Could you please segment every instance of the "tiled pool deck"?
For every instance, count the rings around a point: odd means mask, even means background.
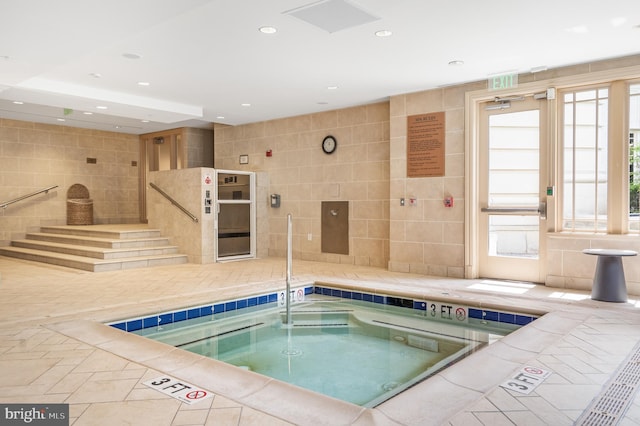
[[[445,279],[389,272],[381,269],[294,260],[294,283],[321,282],[336,284],[352,290],[414,296],[432,300],[451,300],[472,306],[548,314],[375,409],[365,409],[314,394],[232,367],[132,335],[102,324],[108,321],[280,290],[284,286],[285,268],[284,259],[264,259],[208,265],[190,264],[100,273],[89,273],[0,257],[0,400],[4,403],[69,403],[72,425],[279,425],[290,424],[313,425],[570,425],[575,423],[640,341],[640,310],[634,302],[619,304],[591,301],[585,293],[513,283]],[[142,384],[165,373],[213,392],[214,397],[190,406]],[[529,395],[510,392],[499,385],[527,364],[553,372],[550,376]],[[636,397],[619,424],[640,425],[640,400]]]

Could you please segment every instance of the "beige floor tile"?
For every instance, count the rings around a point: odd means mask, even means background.
[[[208,408],[203,410],[190,410],[184,411],[180,410],[175,416],[172,422],[172,426],[201,425],[205,423],[209,413]]]
[[[239,425],[242,413],[242,408],[240,407],[233,408],[219,408],[210,410],[208,416],[206,420],[205,426],[216,426],[235,425]]]
[[[137,426],[156,426],[171,425],[180,404],[178,401],[168,400],[161,401],[137,401],[115,402],[93,403],[83,412],[73,424],[73,426],[95,426],[135,424]]]
[[[2,387],[11,386],[22,386],[30,384],[43,374],[56,365],[57,359],[24,359],[22,360],[0,360],[0,383]]]
[[[127,366],[128,362],[127,360],[120,357],[104,351],[99,350],[93,352],[73,370],[78,373],[84,372],[111,371],[118,371],[123,369]]]
[[[92,377],[84,383],[68,398],[67,402],[71,404],[82,403],[112,402],[115,401],[124,401],[138,381],[135,379],[108,380],[97,380]]]

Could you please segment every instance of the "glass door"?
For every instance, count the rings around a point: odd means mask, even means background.
[[[216,252],[218,261],[255,257],[256,243],[255,233],[256,213],[254,198],[255,190],[255,174],[251,172],[246,172],[223,170],[216,170],[216,209],[217,217],[215,221],[216,231]]]
[[[480,277],[535,282],[544,282],[541,259],[545,246],[546,193],[545,178],[546,150],[541,142],[542,136],[547,134],[544,130],[546,102],[522,96],[509,101],[491,102],[480,105],[480,146],[479,157],[480,163],[479,214],[479,273]]]

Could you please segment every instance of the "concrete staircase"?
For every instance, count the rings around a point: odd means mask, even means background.
[[[121,225],[54,226],[41,227],[40,232],[27,234],[25,239],[12,241],[11,246],[0,247],[0,255],[62,266],[94,272],[101,272],[164,265],[188,263],[187,255],[179,254],[177,247],[169,245],[168,239],[160,236],[160,230],[148,228],[145,224]]]

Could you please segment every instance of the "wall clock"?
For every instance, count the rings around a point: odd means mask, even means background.
[[[330,135],[324,138],[322,142],[322,147],[323,151],[327,154],[331,154],[332,153],[336,150],[337,146],[337,142],[336,138]]]

